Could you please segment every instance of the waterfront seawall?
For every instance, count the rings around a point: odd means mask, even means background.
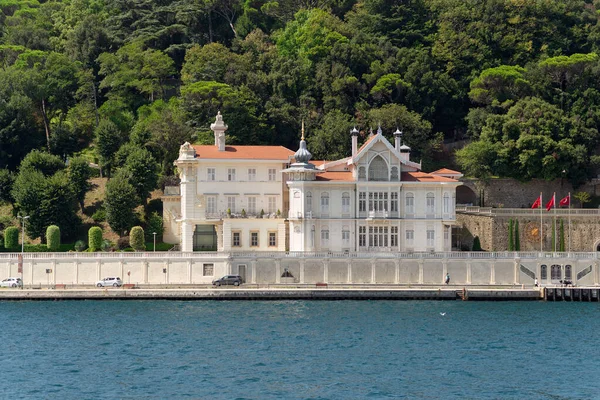
[[[263,285],[292,284],[307,285],[320,283],[338,285],[442,285],[447,274],[451,284],[465,286],[477,285],[492,286],[497,285],[532,286],[536,277],[542,286],[560,285],[560,281],[567,280],[578,286],[599,286],[600,277],[598,253],[559,253],[511,252],[493,253],[489,252],[405,253],[302,253],[276,252],[218,253],[146,252],[142,253],[25,253],[20,265],[20,253],[0,253],[0,279],[11,276],[22,277],[26,288],[49,288],[58,285],[84,285],[91,286],[104,277],[119,276],[126,285],[206,285],[226,274],[240,274],[246,284]]]

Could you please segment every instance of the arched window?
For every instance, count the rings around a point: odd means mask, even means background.
[[[450,198],[448,193],[445,193],[443,197],[443,212],[444,214],[448,214],[450,209]]]
[[[329,231],[328,227],[323,227],[321,231],[321,246],[327,248],[329,245]]]
[[[312,211],[312,194],[309,190],[306,195],[306,211]]]
[[[321,212],[324,213],[328,213],[329,211],[329,193],[327,192],[325,192],[321,194]]]
[[[389,180],[387,164],[381,156],[376,156],[371,162],[369,166],[369,181],[387,181]]]
[[[571,265],[566,265],[565,268],[565,280],[572,280],[572,269]]]
[[[342,212],[345,213],[349,213],[350,211],[350,195],[348,192],[344,192],[343,194],[342,192]]]
[[[540,273],[542,281],[547,279],[547,266],[545,265],[541,265],[541,273]]]
[[[559,265],[552,265],[551,268],[551,279],[554,280],[558,280],[562,279],[561,276],[561,266]]]
[[[413,193],[407,193],[405,199],[405,213],[408,214],[414,214],[415,209],[414,206],[414,197]]]
[[[397,181],[399,180],[398,167],[394,166],[391,170],[391,181]]]
[[[359,167],[359,180],[365,180],[366,178],[366,168],[364,166],[360,166],[362,167]]]
[[[430,193],[432,192],[426,194],[426,213],[429,214],[434,214],[435,212],[435,197],[434,193]]]

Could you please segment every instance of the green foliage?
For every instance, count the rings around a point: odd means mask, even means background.
[[[125,176],[121,174],[117,174],[116,176],[109,180],[106,186],[105,199],[104,207],[106,211],[106,219],[111,228],[122,237],[124,232],[132,226],[136,218],[134,212],[135,207],[139,204],[135,189],[129,182]]]
[[[560,219],[559,236],[559,247],[558,251],[560,252],[564,252],[565,250],[565,240],[564,223],[563,219]]]
[[[94,252],[100,250],[102,245],[103,239],[103,230],[99,227],[95,226],[88,229],[88,246],[90,251]]]
[[[15,178],[14,174],[10,170],[6,169],[0,169],[0,202],[11,202],[12,198],[11,194],[12,188]]]
[[[92,171],[87,160],[82,157],[75,157],[69,160],[68,173],[69,180],[76,198],[82,210],[83,210],[85,197],[86,193],[90,190],[91,186],[90,180],[92,173]]]
[[[520,244],[519,222],[518,218],[515,222],[515,227],[514,240],[515,244],[514,247],[514,251],[521,251]]]
[[[105,209],[101,207],[91,216],[92,220],[97,223],[104,222],[106,219],[106,213]]]
[[[146,240],[149,241],[154,239],[154,231],[157,235],[156,240],[162,240],[162,235],[164,230],[163,223],[163,219],[161,215],[157,212],[153,212],[148,218],[145,231],[146,235]]]
[[[142,149],[134,149],[129,155],[122,170],[124,175],[133,186],[137,194],[137,198],[145,204],[152,190],[156,189],[158,180],[158,166],[153,156],[148,150]]]
[[[18,249],[19,245],[19,229],[16,227],[10,226],[12,227],[7,227],[4,232],[4,246],[5,248],[10,250],[14,250]]]
[[[60,237],[60,228],[55,225],[50,225],[46,230],[46,242],[48,250],[54,252],[59,250],[61,242]]]
[[[478,236],[475,236],[473,240],[472,251],[474,252],[478,251],[482,251],[480,240]]]
[[[105,252],[112,251],[114,247],[114,245],[110,240],[106,239],[105,238],[102,242],[101,249]]]
[[[74,245],[74,249],[78,252],[85,250],[86,246],[84,241],[82,240],[77,240]]]
[[[514,251],[514,238],[513,223],[513,219],[510,219],[509,222],[508,241],[508,251]]]
[[[552,226],[551,230],[552,230],[551,234],[552,246],[552,252],[556,252],[556,222],[554,218],[552,220]]]
[[[20,170],[29,169],[38,171],[47,176],[51,176],[65,168],[65,164],[58,156],[37,150],[33,150],[24,158],[20,166]]]
[[[115,153],[117,152],[124,141],[123,134],[115,123],[108,119],[103,119],[97,127],[95,131],[96,140],[95,145],[96,151],[101,164],[102,168],[106,170],[109,175],[114,162]]]
[[[130,244],[132,248],[136,251],[141,251],[146,249],[144,234],[143,228],[139,226],[135,226],[131,228],[130,235]]]

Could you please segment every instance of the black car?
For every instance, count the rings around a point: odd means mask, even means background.
[[[242,279],[241,276],[237,275],[227,275],[219,279],[214,280],[212,283],[214,286],[229,285],[233,285],[238,286],[242,283]]]

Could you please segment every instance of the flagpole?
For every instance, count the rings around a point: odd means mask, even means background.
[[[543,201],[542,197],[543,193],[541,191],[540,196],[540,241],[540,252],[543,252],[542,235],[543,237],[543,211],[542,213],[543,205]]]
[[[554,252],[557,252],[557,250],[561,250],[557,244],[558,237],[557,232],[556,213],[556,196],[554,191],[553,198],[553,206],[554,232],[554,237],[555,235],[554,242]]]
[[[571,246],[571,221],[570,210],[571,196],[569,191],[568,196],[569,203],[568,206],[568,213],[569,231],[568,250],[570,254]]]

